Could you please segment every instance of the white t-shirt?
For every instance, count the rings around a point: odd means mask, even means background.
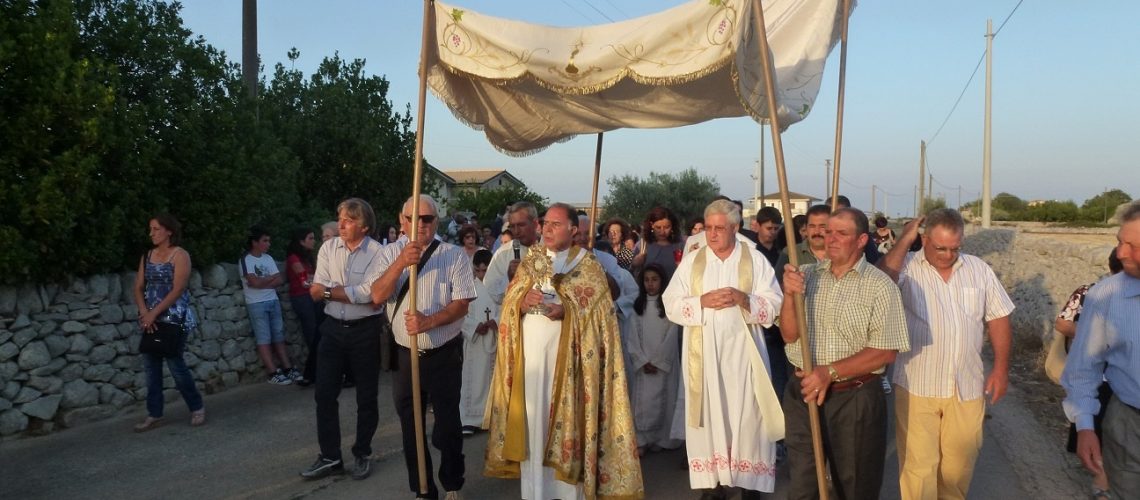
[[[239,260],[238,265],[246,303],[249,304],[274,300],[278,300],[276,289],[263,289],[250,287],[245,277],[246,273],[261,277],[273,276],[280,273],[275,261],[268,253],[257,257],[247,254],[242,257],[243,262]]]

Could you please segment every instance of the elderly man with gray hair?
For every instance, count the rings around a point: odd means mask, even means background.
[[[706,245],[684,256],[662,297],[669,320],[684,327],[682,354],[684,393],[685,434],[691,488],[703,490],[701,499],[725,499],[725,487],[743,487],[743,499],[760,498],[760,492],[773,492],[776,472],[776,442],[784,436],[784,417],[770,378],[769,358],[761,328],[773,325],[784,299],[769,261],[751,244],[742,244],[736,236],[741,221],[738,207],[729,200],[716,200],[704,210]]]
[[[1105,471],[1114,498],[1140,498],[1140,471],[1135,466],[1140,460],[1140,358],[1137,354],[1140,349],[1140,201],[1134,201],[1119,212],[1120,227],[1117,234],[1116,256],[1121,262],[1124,271],[1105,278],[1089,289],[1061,380],[1067,394],[1063,404],[1067,417],[1077,425],[1077,454],[1086,468],[1095,474]],[[1096,394],[1103,377],[1114,391],[1103,421],[1103,443],[1098,439],[1094,429],[1094,417],[1101,408]]]
[[[1010,316],[1015,306],[990,267],[981,258],[960,253],[965,224],[957,210],[943,207],[907,223],[896,245],[877,263],[899,286],[904,307],[911,350],[897,354],[892,380],[895,385],[896,433],[900,470],[900,491],[903,499],[966,498],[981,445],[987,394],[992,404],[1000,400],[1007,390],[1011,337]],[[993,367],[987,378],[981,357],[983,334],[988,333],[994,353]],[[920,251],[907,252],[919,235],[918,228],[925,221],[926,227]]]

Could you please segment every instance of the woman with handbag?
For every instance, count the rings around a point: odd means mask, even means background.
[[[187,336],[198,324],[196,314],[191,306],[188,288],[191,265],[189,254],[179,246],[181,235],[181,224],[170,214],[158,214],[149,221],[149,234],[154,247],[140,260],[134,288],[135,301],[139,311],[139,324],[143,334],[139,347],[140,354],[143,358],[147,382],[147,417],[134,427],[135,432],[149,431],[161,425],[164,406],[162,365],[164,360],[191,413],[190,426],[202,426],[206,420],[203,399],[183,358]]]

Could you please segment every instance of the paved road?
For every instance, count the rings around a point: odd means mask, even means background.
[[[306,482],[296,474],[317,456],[313,390],[260,384],[244,386],[205,398],[210,422],[202,428],[188,427],[188,413],[180,398],[167,406],[167,425],[145,434],[133,434],[130,427],[143,416],[141,407],[135,413],[38,438],[12,440],[0,443],[0,499],[119,499],[123,498],[210,499],[409,499],[414,496],[408,491],[399,438],[399,428],[390,400],[390,385],[386,374],[381,377],[381,423],[374,441],[374,476],[360,482],[341,476]],[[1030,497],[1017,479],[991,424],[987,423],[986,440],[975,476],[971,499],[1014,499]],[[643,462],[648,499],[697,498],[689,489],[682,450],[647,455]],[[480,475],[485,433],[466,440],[468,482],[463,491],[468,499],[502,499],[518,497],[518,482],[486,478]],[[882,499],[897,499],[897,460],[891,440]],[[345,454],[352,440],[353,389],[341,394]],[[780,475],[773,499],[785,499],[786,475]],[[1035,495],[1038,500],[1051,497]]]

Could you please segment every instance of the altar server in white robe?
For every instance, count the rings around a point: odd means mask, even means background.
[[[723,498],[726,486],[742,487],[744,499],[760,498],[760,492],[772,492],[775,484],[776,464],[775,444],[784,435],[784,417],[770,379],[770,369],[761,327],[772,326],[784,298],[767,259],[750,245],[741,244],[735,237],[741,219],[736,205],[730,201],[718,200],[706,207],[704,215],[708,245],[684,257],[663,296],[667,317],[684,328],[681,361],[685,396],[684,400],[685,434],[691,488],[706,490],[701,498]]]
[[[464,339],[464,356],[460,404],[460,413],[464,436],[473,435],[483,422],[487,397],[490,386],[497,344],[497,319],[499,315],[499,307],[492,299],[483,281],[492,256],[490,251],[482,249],[474,253],[472,266],[475,277],[474,281],[477,297],[469,306],[469,311],[464,321],[462,332]]]
[[[628,322],[628,338],[624,343],[628,360],[627,368],[629,392],[640,453],[678,448],[682,442],[670,438],[670,429],[680,381],[680,327],[666,319],[661,295],[668,280],[668,276],[662,267],[655,263],[649,263],[641,270],[638,294],[633,304],[634,312]]]

